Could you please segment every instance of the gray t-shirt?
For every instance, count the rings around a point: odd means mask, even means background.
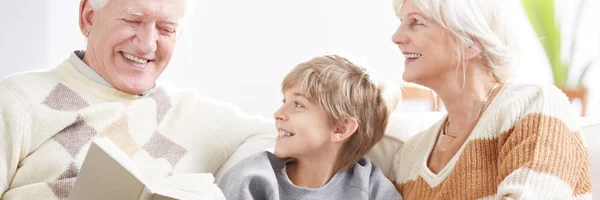
[[[368,159],[363,158],[353,166],[344,170],[339,170],[328,183],[320,188],[314,189],[297,187],[291,182],[286,173],[286,163],[290,161],[289,159],[280,159],[270,152],[262,152],[243,160],[227,172],[218,184],[225,196],[229,200],[247,199],[268,200],[291,199],[313,199],[317,200],[330,199],[355,200],[376,199],[393,200],[402,198],[392,183],[385,177],[380,169],[375,166]]]

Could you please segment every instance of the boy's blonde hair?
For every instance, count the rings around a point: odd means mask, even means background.
[[[337,55],[323,55],[299,64],[284,78],[282,85],[283,92],[295,86],[299,86],[306,97],[324,109],[328,113],[330,125],[337,126],[345,117],[354,117],[358,123],[357,131],[343,144],[340,157],[337,164],[342,168],[348,167],[359,161],[376,143],[382,139],[386,130],[389,116],[398,101],[398,92],[387,95],[388,88],[383,84],[378,84],[372,80],[371,76],[365,68],[356,65],[345,58]],[[399,91],[399,87],[394,89]]]

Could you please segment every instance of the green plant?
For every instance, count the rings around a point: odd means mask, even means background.
[[[530,22],[538,36],[548,58],[552,71],[555,85],[562,87],[567,87],[569,74],[574,73],[572,70],[573,60],[577,43],[576,36],[576,32],[579,26],[583,9],[589,0],[580,0],[573,27],[571,37],[571,46],[569,50],[569,56],[564,60],[561,59],[561,32],[560,25],[555,12],[555,0],[521,0],[521,2]],[[583,87],[583,80],[589,68],[594,64],[593,59],[590,59],[584,66],[577,79],[577,87]]]

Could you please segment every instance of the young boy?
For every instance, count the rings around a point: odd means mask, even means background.
[[[219,184],[227,199],[235,200],[240,199],[348,199],[402,199],[392,183],[384,176],[381,170],[376,167],[367,158],[362,158],[384,135],[390,113],[398,98],[386,98],[385,88],[373,82],[366,70],[339,56],[334,55],[318,56],[297,66],[283,79],[282,90],[284,96],[283,105],[274,114],[278,135],[274,152],[263,152],[242,161],[227,172]]]

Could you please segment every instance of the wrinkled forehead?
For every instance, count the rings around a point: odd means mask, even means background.
[[[164,21],[176,23],[180,21],[183,17],[185,13],[186,9],[186,0],[111,0],[109,4],[115,3],[111,7],[111,11],[115,14],[122,16],[130,16],[140,18],[156,19],[160,21]]]

